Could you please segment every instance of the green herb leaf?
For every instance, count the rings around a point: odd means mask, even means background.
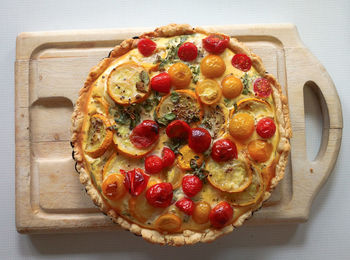
[[[200,67],[198,64],[189,64],[189,68],[191,69],[192,75],[192,81],[195,85],[197,83],[199,79]]]
[[[169,113],[164,116],[164,117],[167,121],[171,122],[172,121],[176,118],[176,115],[173,113]]]
[[[167,141],[163,143],[163,144],[167,146],[176,154],[180,154],[179,152],[179,148],[186,143],[185,142],[185,141],[181,139],[172,139],[169,141]]]
[[[242,78],[241,77],[243,85],[243,89],[242,94],[247,95],[252,92],[249,89],[249,82],[250,84],[249,78],[247,73],[246,72]]]
[[[173,104],[177,104],[178,103],[180,99],[180,95],[176,92],[174,92],[176,91],[172,92],[170,98]]]
[[[148,85],[150,80],[149,81],[149,76],[147,72],[143,70],[142,72],[141,70],[140,77],[141,81],[146,85]]]

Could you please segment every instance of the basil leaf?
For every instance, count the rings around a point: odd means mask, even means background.
[[[174,120],[176,117],[177,116],[173,113],[169,113],[165,115],[164,117],[168,122],[169,120],[169,122]]]

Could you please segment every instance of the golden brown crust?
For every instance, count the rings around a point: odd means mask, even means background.
[[[243,214],[230,225],[219,230],[211,228],[206,229],[202,232],[198,232],[187,230],[180,234],[162,234],[155,230],[145,229],[134,223],[131,223],[121,217],[112,209],[108,205],[93,184],[85,162],[83,152],[80,145],[82,141],[79,134],[82,130],[84,118],[84,109],[88,94],[95,81],[109,65],[114,60],[132,49],[137,47],[138,39],[127,39],[113,49],[108,58],[103,59],[98,65],[92,68],[84,85],[80,92],[72,117],[72,136],[71,140],[74,153],[74,157],[77,163],[76,169],[80,172],[80,182],[86,187],[86,190],[95,204],[104,212],[110,216],[114,222],[118,223],[121,227],[141,236],[148,241],[154,243],[178,246],[200,242],[210,242],[223,235],[230,232],[236,227],[241,226],[245,220],[251,216],[253,212],[261,207],[263,202],[270,197],[270,192],[266,191],[260,203],[258,203],[254,209]],[[276,105],[276,114],[280,129],[280,142],[278,146],[278,151],[280,154],[280,158],[276,166],[276,174],[271,183],[271,188],[274,188],[283,177],[288,158],[288,154],[290,149],[289,139],[291,136],[291,129],[287,99],[282,93],[281,86],[272,75],[266,74],[264,66],[260,58],[249,50],[246,46],[232,37],[228,47],[234,52],[244,53],[252,59],[252,63],[260,75],[269,79],[273,86],[273,98]],[[141,37],[169,37],[186,34],[200,33],[209,34],[201,28],[193,28],[186,24],[179,25],[175,24],[172,24],[155,29],[155,31],[143,34]]]

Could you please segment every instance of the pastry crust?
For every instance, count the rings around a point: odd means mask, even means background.
[[[95,204],[115,222],[119,224],[121,227],[141,236],[148,241],[154,243],[178,246],[200,242],[210,242],[223,235],[230,232],[236,227],[241,226],[245,220],[251,216],[253,212],[261,207],[264,201],[268,199],[271,191],[283,177],[288,159],[288,155],[290,148],[289,138],[291,138],[292,133],[290,123],[287,99],[282,93],[281,87],[273,75],[266,73],[265,68],[260,58],[249,50],[246,46],[232,37],[228,46],[234,53],[244,53],[250,57],[253,65],[260,75],[270,80],[273,86],[273,92],[272,96],[276,107],[276,117],[279,124],[280,139],[277,150],[281,154],[277,163],[275,176],[271,181],[270,191],[266,191],[261,200],[252,210],[247,212],[242,215],[231,224],[221,229],[208,228],[202,232],[198,232],[186,230],[182,233],[176,234],[163,234],[157,231],[141,227],[135,223],[131,223],[118,215],[114,210],[110,208],[102,196],[93,184],[82,150],[82,137],[81,133],[84,119],[86,103],[89,93],[95,81],[115,59],[137,47],[139,39],[127,39],[113,49],[110,53],[108,57],[103,59],[98,65],[92,68],[83,87],[80,91],[72,117],[72,135],[71,139],[73,150],[74,159],[76,160],[76,169],[80,174],[80,181],[85,187],[87,192]],[[176,24],[169,24],[169,25],[157,28],[155,31],[143,34],[139,37],[169,37],[181,35],[199,33],[208,34],[210,33],[200,28],[193,28],[189,25],[185,24],[180,25]]]

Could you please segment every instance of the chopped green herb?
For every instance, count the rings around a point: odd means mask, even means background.
[[[246,72],[242,78],[241,77],[243,85],[243,89],[242,94],[247,95],[252,92],[249,89],[249,85],[250,83],[249,78],[247,73]]]
[[[169,141],[167,141],[163,143],[163,144],[167,146],[176,154],[180,154],[179,152],[179,148],[186,143],[185,142],[185,141],[181,139],[172,139]]]
[[[169,41],[169,45],[167,47],[167,56],[163,59],[160,58],[160,62],[159,67],[160,70],[164,69],[164,67],[168,64],[174,63],[177,60],[179,60],[177,53],[180,46],[188,39],[188,35],[184,35],[184,36],[175,37]]]
[[[172,92],[170,98],[173,104],[177,104],[179,102],[180,96],[177,92],[173,91],[175,92]]]
[[[190,64],[189,67],[191,69],[192,75],[192,81],[195,85],[197,83],[199,79],[200,67],[198,64]]]
[[[149,83],[149,76],[147,72],[143,70],[142,72],[141,70],[140,77],[141,81],[146,85],[150,84]]]
[[[174,113],[169,113],[160,118],[158,118],[155,111],[154,116],[154,118],[157,123],[161,125],[166,126],[177,117],[176,116]]]
[[[207,178],[208,172],[209,171],[205,170],[205,164],[204,160],[203,163],[199,166],[197,165],[197,161],[195,159],[191,159],[190,162],[190,166],[192,170],[192,174],[194,174],[196,176],[205,183]]]

